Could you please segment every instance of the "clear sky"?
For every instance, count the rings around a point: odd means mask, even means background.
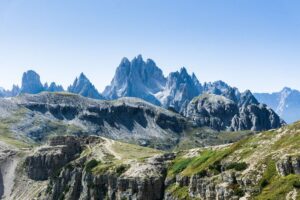
[[[39,73],[43,82],[52,81],[63,84],[64,87],[72,83],[75,77],[84,72],[101,92],[110,81],[121,59],[126,56],[130,59],[141,53],[144,58],[152,58],[163,71],[165,75],[184,66],[191,72],[195,72],[201,82],[221,79],[242,90],[249,89],[253,91],[276,91],[287,85],[300,90],[300,1],[296,0],[189,0],[0,0],[0,86],[10,88],[14,82],[19,84],[23,72],[29,69],[33,69]]]

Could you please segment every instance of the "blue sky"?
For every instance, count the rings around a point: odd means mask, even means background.
[[[165,75],[184,66],[191,72],[195,72],[201,82],[221,79],[242,90],[249,89],[256,91],[276,91],[285,86],[300,89],[299,77],[300,73],[300,2],[291,0],[218,0],[97,0],[0,0],[0,85],[9,89],[14,82],[19,84],[23,71],[30,69],[36,70],[41,76],[43,82],[55,81],[66,86],[72,83],[75,77],[81,72],[85,73],[101,92],[110,81],[121,59],[126,56],[131,59],[138,54],[142,54],[144,58],[152,58],[163,71]]]

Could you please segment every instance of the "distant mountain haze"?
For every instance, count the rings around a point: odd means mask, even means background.
[[[291,123],[296,121],[300,119],[300,91],[296,90],[287,87],[280,90],[282,91],[271,93],[256,93],[254,94],[257,99],[261,102],[266,104],[269,106],[279,114],[282,118],[286,120],[286,122]]]

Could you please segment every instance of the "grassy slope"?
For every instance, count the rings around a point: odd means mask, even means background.
[[[132,144],[124,143],[105,138],[101,138],[104,140],[98,144],[94,144],[90,145],[82,152],[81,157],[88,157],[87,161],[85,165],[86,170],[92,172],[96,174],[100,174],[108,172],[116,173],[120,175],[128,169],[132,163],[143,163],[145,159],[151,157],[155,155],[161,154],[164,152],[158,150],[140,146]]]
[[[290,155],[299,154],[300,140],[300,122],[280,129],[276,131],[268,131],[246,138],[227,147],[217,149],[209,148],[199,149],[197,156],[191,157],[187,157],[184,151],[180,153],[169,168],[168,173],[169,177],[179,174],[183,176],[191,176],[195,174],[204,174],[208,171],[213,171],[218,163],[224,162],[227,163],[246,163],[258,171],[258,172],[263,169],[262,177],[257,186],[259,192],[255,195],[254,199],[285,199],[286,195],[294,189],[299,192],[297,187],[295,186],[300,179],[300,175],[291,175],[284,177],[279,176],[276,170],[275,164],[278,159],[285,155]],[[179,191],[180,188],[174,189],[174,185],[171,189],[175,193]],[[296,199],[300,199],[299,194]]]

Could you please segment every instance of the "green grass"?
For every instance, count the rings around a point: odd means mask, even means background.
[[[127,164],[117,163],[100,163],[96,166],[93,166],[91,172],[96,175],[111,174],[118,176],[120,176],[127,171],[130,167],[131,166]]]
[[[95,168],[98,164],[102,163],[101,162],[94,159],[93,159],[89,161],[85,164],[85,171],[87,172],[91,172],[93,168]]]
[[[187,186],[181,187],[180,188],[177,184],[173,184],[171,185],[166,189],[168,193],[172,195],[172,196],[178,198],[176,199],[185,200],[200,200],[197,198],[191,198],[189,195],[188,188]]]
[[[276,170],[276,166],[275,161],[268,157],[265,162],[266,168],[263,174],[263,176],[259,183],[260,191],[260,193],[254,198],[257,200],[278,200],[285,199],[286,195],[291,191],[295,189],[299,190],[298,185],[300,179],[300,175],[298,175],[292,174],[285,177],[280,176],[277,172]],[[298,194],[297,199],[300,199],[300,197]]]
[[[34,145],[33,141],[31,141],[27,138],[24,137],[26,136],[19,136],[14,134],[11,130],[11,126],[17,123],[19,123],[23,116],[26,114],[27,110],[25,109],[20,109],[16,111],[9,117],[5,118],[4,118],[0,120],[0,141],[2,141],[17,148],[29,148],[33,146]]]
[[[254,198],[257,200],[281,200],[286,198],[286,195],[294,189],[297,189],[298,192],[297,199],[300,199],[299,192],[300,192],[299,189],[294,187],[294,183],[298,181],[299,181],[300,177],[299,175],[296,175],[292,174],[285,177],[281,177],[277,176],[273,178],[273,179],[262,191],[259,195]]]
[[[194,158],[190,163],[182,172],[183,175],[188,176],[198,173],[204,170],[206,170],[211,166],[219,162],[240,148],[246,143],[247,143],[248,139],[244,139],[240,141],[231,145],[231,146],[218,150],[206,150],[201,153],[199,157]]]
[[[173,163],[168,170],[168,176],[172,176],[177,174],[183,171],[193,160],[192,158],[182,159],[183,158],[178,158],[174,160]]]
[[[251,138],[246,138],[242,140],[233,144],[228,147],[225,147],[221,149],[216,150],[206,149],[199,153],[199,156],[191,158],[186,158],[180,155],[172,162],[168,169],[168,177],[174,176],[180,173],[183,176],[191,176],[195,174],[205,175],[207,171],[211,171],[214,175],[220,173],[220,161],[227,157],[236,151],[239,150],[245,146]],[[234,163],[236,164],[232,167],[237,170],[243,170],[247,167],[245,163]]]
[[[152,156],[155,155],[163,153],[163,151],[161,151],[154,149],[146,147],[143,147],[136,145],[126,143],[116,142],[112,145],[113,150],[119,155],[120,155],[122,159],[144,159]]]
[[[235,169],[237,171],[242,171],[246,169],[247,168],[247,164],[244,162],[238,163],[240,162],[231,162],[233,163],[229,163],[229,165],[225,168],[228,169]]]

